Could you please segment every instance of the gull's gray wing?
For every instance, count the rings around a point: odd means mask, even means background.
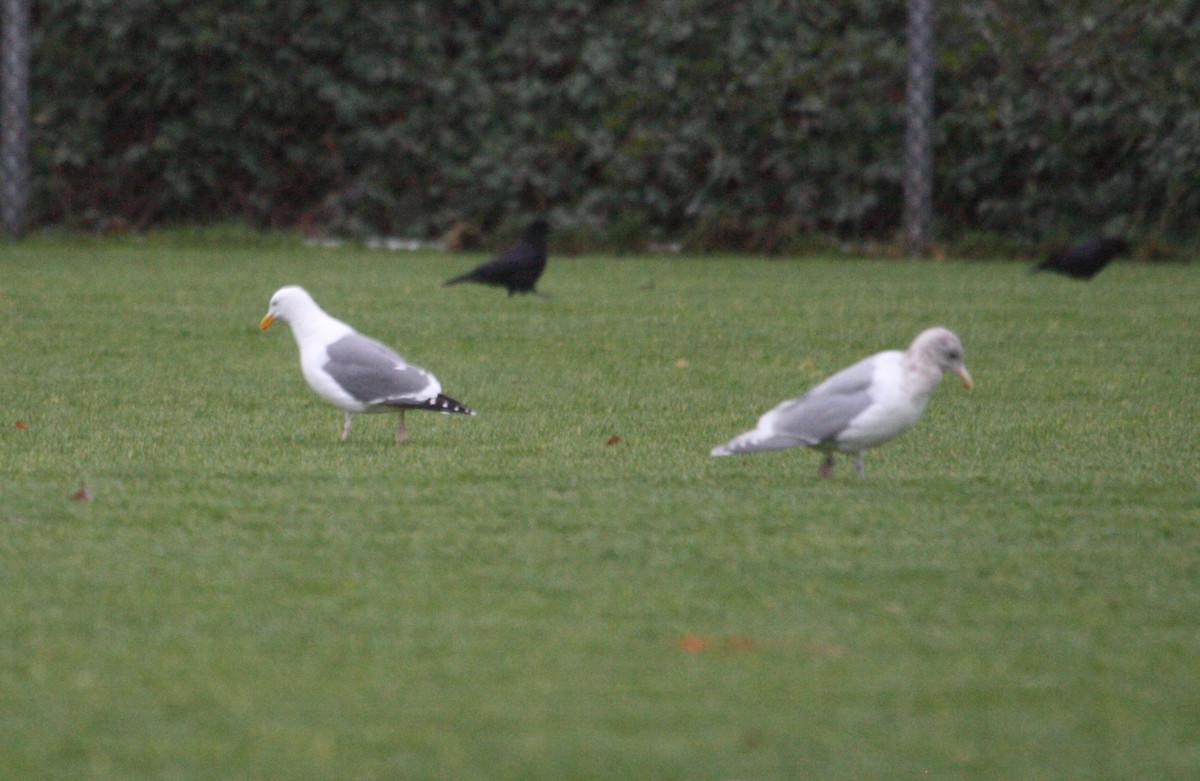
[[[840,371],[813,388],[800,398],[782,403],[763,417],[772,416],[772,427],[780,434],[792,440],[796,444],[814,445],[834,439],[847,428],[851,421],[869,407],[872,401],[870,387],[879,356],[872,356]]]
[[[326,348],[329,359],[323,367],[343,389],[357,400],[366,404],[402,404],[421,401],[440,393],[440,384],[430,373],[419,367],[407,364],[401,356],[383,344],[357,333],[351,333],[335,341]]]
[[[872,404],[871,382],[882,354],[867,358],[833,375],[811,389],[802,397],[781,403],[761,416],[755,428],[714,449],[712,455],[722,455],[788,448],[802,445],[814,446],[833,440],[848,427],[849,423]]]

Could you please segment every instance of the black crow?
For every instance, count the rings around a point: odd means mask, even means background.
[[[537,219],[527,227],[515,245],[501,254],[466,273],[448,280],[443,285],[448,286],[464,282],[473,282],[506,288],[510,296],[517,292],[537,292],[534,287],[545,269],[547,258],[547,236],[550,226],[544,219]]]
[[[1034,267],[1033,271],[1048,270],[1067,275],[1076,279],[1089,280],[1098,273],[1115,257],[1126,254],[1130,251],[1130,246],[1126,240],[1122,238],[1099,236],[1087,240],[1065,250],[1054,253],[1047,259]]]

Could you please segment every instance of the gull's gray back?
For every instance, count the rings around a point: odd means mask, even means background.
[[[357,333],[351,333],[327,346],[328,361],[323,368],[354,398],[365,403],[400,399],[418,394],[427,389],[433,379],[425,370],[407,364],[399,354],[381,343]]]

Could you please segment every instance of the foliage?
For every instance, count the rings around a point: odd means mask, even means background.
[[[37,4],[35,55],[37,214],[40,221],[95,226],[242,219],[261,226],[298,226],[341,234],[440,234],[462,219],[490,228],[548,212],[559,226],[686,240],[699,245],[773,249],[805,233],[887,240],[900,220],[905,8],[899,0],[845,0],[841,2],[670,0],[597,4],[578,0],[345,2],[221,0],[203,4],[141,0],[48,0]],[[1008,232],[1030,239],[1102,227],[1171,236],[1194,232],[1200,208],[1200,162],[1193,139],[1200,128],[1200,28],[1194,3],[1101,1],[1053,4],[1027,1],[945,6],[939,23],[937,197],[943,237],[963,229]]]
[[[1194,3],[1164,2],[1141,4],[1078,1],[1050,5],[1034,0],[1013,3],[963,4],[956,26],[946,26],[952,45],[943,50],[941,79],[960,87],[942,90],[940,113],[944,148],[939,213],[947,220],[1026,235],[1043,236],[1085,226],[1103,226],[1113,231],[1131,231],[1151,238],[1195,232],[1200,209],[1200,92],[1200,6]]]

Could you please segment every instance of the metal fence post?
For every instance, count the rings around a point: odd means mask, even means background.
[[[24,230],[29,200],[29,86],[30,64],[30,0],[2,0],[2,34],[0,54],[0,222],[6,237],[16,237]]]
[[[903,179],[904,191],[904,228],[906,253],[910,256],[923,256],[929,243],[933,213],[933,155],[934,25],[935,17],[934,0],[908,0],[906,111],[905,155]]]

